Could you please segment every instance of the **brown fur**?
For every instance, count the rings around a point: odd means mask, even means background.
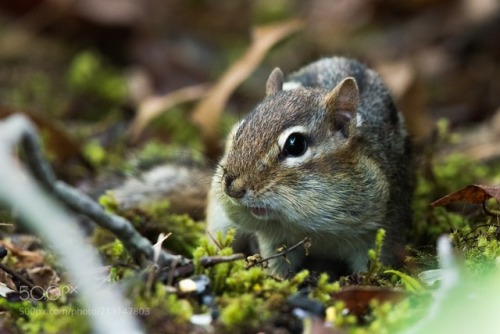
[[[412,188],[411,156],[406,130],[387,90],[377,75],[357,62],[343,58],[332,58],[318,61],[291,75],[289,80],[302,86],[291,90],[285,90],[281,71],[277,68],[272,72],[266,85],[266,97],[232,132],[219,168],[213,178],[208,207],[208,231],[213,233],[235,227],[240,235],[256,235],[263,256],[269,256],[284,244],[290,246],[307,236],[312,238],[311,258],[306,261],[300,250],[288,255],[290,263],[282,259],[273,260],[270,265],[273,272],[283,274],[316,264],[311,268],[328,268],[330,273],[339,274],[334,265],[344,261],[351,272],[366,270],[368,249],[373,247],[376,231],[380,228],[386,229],[387,237],[383,252],[383,261],[388,264],[399,262],[396,254],[404,241],[404,234],[411,221],[410,203]],[[298,134],[307,144],[305,151],[297,156],[288,156],[283,147],[291,134]],[[265,212],[264,216],[252,214],[256,207]]]

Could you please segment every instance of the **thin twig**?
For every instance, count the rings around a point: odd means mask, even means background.
[[[205,256],[200,259],[200,265],[205,268],[211,267],[221,263],[233,262],[238,260],[245,259],[245,255],[242,253],[237,253],[232,255],[222,256]],[[174,278],[185,277],[191,275],[195,272],[195,267],[193,263],[189,263],[189,264],[177,267],[174,265],[171,266],[168,277],[168,285],[172,285]]]
[[[283,251],[257,261],[253,263],[249,264],[247,268],[253,267],[254,266],[265,262],[269,260],[283,256],[291,252],[297,248],[310,242],[312,238],[308,237],[305,237],[304,239],[292,246],[288,248]]]
[[[38,292],[34,285],[26,279],[1,263],[0,264],[0,270],[2,270],[14,278],[22,283],[27,286],[32,293]],[[42,297],[37,295],[36,297]]]

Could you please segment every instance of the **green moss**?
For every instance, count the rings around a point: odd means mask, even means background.
[[[242,270],[244,267],[243,260],[224,263],[221,263],[215,266],[209,268],[205,268],[200,265],[201,258],[205,256],[223,256],[232,255],[233,251],[231,245],[236,231],[232,230],[224,237],[220,233],[216,236],[219,249],[214,243],[209,242],[207,238],[202,238],[199,246],[193,253],[193,259],[195,266],[195,272],[198,274],[203,274],[208,276],[212,283],[212,288],[215,293],[221,293],[225,291],[227,287],[226,284],[227,279],[237,272]]]
[[[187,256],[191,255],[200,242],[200,238],[205,234],[205,223],[195,221],[186,214],[172,214],[168,212],[169,206],[169,202],[164,200],[151,203],[141,207],[139,212],[140,216],[140,222],[138,227],[140,231],[144,231],[146,236],[148,236],[156,242],[157,236],[161,233],[173,233],[165,242],[165,245],[170,251]]]
[[[458,189],[464,186],[464,185],[476,183],[489,175],[488,167],[477,163],[462,153],[453,153],[443,158],[443,160],[435,164],[434,171],[437,183],[443,188],[450,189]]]
[[[159,317],[172,316],[176,321],[184,323],[188,321],[193,314],[193,308],[188,300],[179,297],[174,293],[169,293],[164,285],[160,283],[155,283],[151,294],[143,281],[137,283],[129,293],[134,298],[134,306],[141,309],[148,310],[151,316]]]
[[[164,246],[174,253],[184,255],[190,257],[193,252],[200,242],[200,238],[204,235],[205,227],[205,223],[195,221],[187,215],[173,214],[169,212],[169,202],[164,200],[150,203],[137,208],[122,210],[119,208],[111,191],[100,197],[99,202],[107,211],[124,217],[130,221],[138,231],[152,242],[156,243],[158,236],[162,233],[173,233],[165,242]],[[113,236],[100,229],[96,229],[94,236],[94,241],[101,245],[114,241]]]
[[[52,302],[45,302],[34,306],[21,308],[22,312],[28,317],[19,319],[18,324],[23,333],[31,334],[46,333],[90,333],[90,325],[88,321],[88,310],[84,308]]]
[[[119,207],[113,194],[111,191],[109,191],[99,197],[99,203],[107,212],[111,213],[115,213],[118,211],[118,207]]]
[[[452,240],[457,248],[462,249],[465,253],[465,265],[469,270],[470,274],[477,279],[483,280],[489,277],[494,273],[498,271],[498,260],[500,257],[500,242],[498,239],[498,227],[494,218],[490,217],[485,223],[472,227],[468,226],[467,228],[455,230],[451,235]]]
[[[417,180],[413,203],[413,224],[410,234],[412,244],[419,246],[429,244],[434,245],[438,236],[444,233],[448,233],[457,228],[462,228],[469,224],[468,219],[461,213],[453,213],[441,208],[431,208],[429,204],[437,199],[470,184],[484,183],[486,179],[491,179],[498,174],[495,167],[479,164],[465,155],[457,152],[445,155],[437,156],[438,148],[443,147],[452,147],[460,141],[460,137],[449,130],[449,123],[446,119],[442,119],[437,122],[437,139],[434,145],[430,145],[423,157],[425,162],[417,171]]]
[[[407,328],[421,319],[426,314],[429,304],[432,300],[427,294],[409,294],[408,297],[400,301],[390,301],[380,302],[375,299],[368,303],[368,308],[370,311],[357,316],[349,311],[343,301],[338,301],[332,306],[327,309],[327,316],[326,320],[333,323],[336,328],[343,332],[364,334],[393,333],[400,332]]]
[[[247,270],[242,269],[235,272],[231,277],[227,277],[226,281],[225,290],[232,293],[245,293],[252,292],[261,293],[263,290],[262,284],[267,275],[263,269],[259,267],[254,267]]]
[[[27,301],[23,301],[15,302],[9,301],[5,298],[0,298],[0,311],[4,314],[8,313],[13,320],[17,320],[21,318],[27,318],[29,314],[28,313],[32,306],[31,302]]]
[[[27,73],[16,73],[15,78],[20,81],[9,92],[2,101],[3,105],[15,108],[31,110],[35,107],[39,110],[45,113],[56,114],[64,108],[65,102],[67,97],[62,95],[69,93],[60,87],[63,85],[54,82],[54,77],[47,73],[39,70],[32,69]]]
[[[97,142],[97,141],[93,140],[84,145],[83,150],[83,154],[89,161],[92,165],[96,166],[100,166],[105,162],[107,153],[105,149]]]
[[[118,103],[123,101],[127,93],[125,81],[115,68],[105,62],[103,58],[98,53],[91,51],[84,51],[77,55],[72,61],[68,70],[68,83],[76,92],[94,97],[97,97],[109,102]]]
[[[221,311],[219,322],[229,331],[241,332],[243,329],[248,330],[252,327],[256,329],[270,317],[270,312],[266,308],[262,299],[256,297],[251,293],[247,293],[236,297],[225,300],[227,304]]]
[[[226,283],[220,293],[222,293],[218,300],[221,310],[220,323],[230,332],[236,330],[250,327],[256,329],[268,319],[283,306],[287,298],[296,293],[301,285],[309,275],[309,271],[305,270],[300,272],[290,279],[279,281],[267,275],[264,269],[258,267],[254,267],[247,270],[240,268],[233,267],[230,276],[226,277]]]
[[[267,1],[263,0],[255,1],[255,17],[256,21],[263,23],[274,23],[295,16],[293,13],[296,12],[296,8],[294,8],[294,2],[285,0]]]
[[[197,273],[206,275],[211,279],[212,289],[217,296],[217,304],[220,309],[220,317],[217,323],[222,326],[225,332],[238,332],[245,329],[245,331],[253,329],[257,331],[260,326],[284,305],[287,298],[298,292],[299,288],[309,276],[309,272],[305,270],[298,273],[288,280],[278,280],[270,276],[263,268],[256,266],[247,269],[243,260],[226,263],[222,263],[210,268],[201,268],[200,259],[204,256],[223,256],[232,254],[231,243],[234,237],[234,229],[225,236],[218,234],[215,238],[218,246],[204,238],[194,254],[194,260]],[[314,296],[322,296],[326,299],[326,294],[338,288],[338,284],[328,284],[326,275],[313,291]]]
[[[327,309],[327,313],[333,313],[334,314],[334,318],[329,320],[334,324],[335,327],[340,328],[344,327],[345,328],[357,324],[357,319],[354,315],[349,313],[350,312],[345,312],[346,308],[345,302],[341,301],[336,301],[332,307],[332,312],[328,312],[328,310]]]
[[[448,119],[444,118],[439,118],[436,123],[437,141],[438,145],[454,145],[459,143],[461,139],[460,136],[450,130],[450,122]]]
[[[108,192],[99,198],[99,203],[109,212],[120,215],[128,219],[135,227],[140,232],[155,243],[159,233],[173,233],[167,240],[165,245],[171,252],[182,254],[190,257],[194,250],[200,244],[200,238],[204,235],[205,227],[204,223],[195,221],[187,215],[171,214],[169,210],[170,205],[168,201],[156,201],[140,207],[128,210],[121,210],[118,206],[112,192]],[[99,232],[102,239],[107,239],[106,235]],[[98,234],[95,238],[99,238]]]
[[[407,300],[397,304],[387,302],[379,303],[375,300],[371,304],[373,321],[362,331],[357,332],[360,333],[392,333],[400,331],[407,327],[413,315],[412,309],[410,304]]]
[[[338,281],[334,282],[330,282],[328,275],[325,273],[319,274],[318,280],[315,287],[314,287],[308,297],[318,300],[326,306],[332,306],[333,304],[332,294],[340,290],[340,285]]]
[[[375,239],[375,245],[374,249],[370,249],[368,252],[368,256],[370,261],[370,265],[366,274],[363,278],[363,284],[368,284],[372,281],[377,280],[376,276],[380,273],[383,266],[380,259],[381,259],[382,248],[385,235],[385,229],[380,228],[377,232]]]
[[[203,165],[205,161],[203,156],[200,150],[187,146],[175,143],[167,144],[158,141],[152,140],[147,142],[129,163],[131,169],[146,170],[165,162],[173,162],[177,163],[186,161],[187,164],[196,164]]]
[[[443,196],[453,192],[467,185],[480,183],[484,180],[492,177],[495,173],[492,169],[481,165],[462,154],[451,154],[432,164],[430,173],[424,174],[422,170],[417,173],[417,184],[414,197],[413,205],[414,221],[410,235],[411,241],[415,244],[429,243],[433,244],[439,235],[450,232],[454,229],[461,228],[469,223],[467,218],[460,213],[450,212],[443,208],[431,208],[430,203]]]
[[[124,261],[128,256],[124,247],[120,240],[116,239],[114,241],[101,247],[100,250],[106,254],[110,259],[111,263],[115,263]]]
[[[201,151],[203,147],[199,130],[189,119],[189,115],[185,109],[180,107],[176,107],[165,112],[154,120],[153,121],[150,127],[164,134],[168,135],[169,141],[174,144],[183,147],[188,147],[192,150],[196,150]]]

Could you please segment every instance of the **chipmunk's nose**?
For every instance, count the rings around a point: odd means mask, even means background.
[[[224,178],[224,190],[227,195],[234,198],[241,198],[245,195],[246,191],[246,189],[243,184],[242,180],[240,178],[236,178],[235,176],[231,174],[227,174]]]

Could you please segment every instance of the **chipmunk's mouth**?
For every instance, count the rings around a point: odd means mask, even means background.
[[[268,209],[264,207],[248,207],[248,209],[253,216],[259,219],[267,219],[270,217],[271,213],[272,212]]]

